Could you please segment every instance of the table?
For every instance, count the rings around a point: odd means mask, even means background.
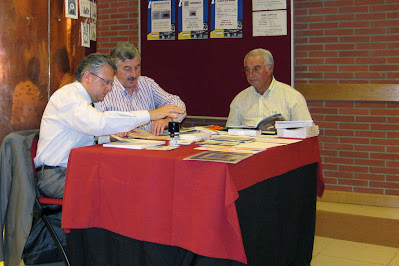
[[[269,249],[276,253],[272,259],[276,262],[281,262],[290,257],[297,261],[310,263],[314,232],[316,189],[321,195],[323,187],[317,138],[310,138],[294,144],[273,148],[253,156],[235,165],[214,162],[186,161],[181,159],[201,151],[194,150],[192,145],[169,151],[132,150],[102,147],[101,145],[73,149],[70,154],[65,187],[62,223],[62,227],[70,232],[69,237],[71,243],[75,240],[82,242],[79,237],[85,236],[84,241],[91,242],[87,237],[104,230],[132,241],[142,241],[159,249],[179,249],[175,252],[185,251],[207,258],[215,258],[230,264],[252,263],[259,255],[262,245],[269,246],[283,247],[284,250]],[[272,217],[268,223],[263,223],[268,216],[266,204]],[[273,232],[273,239],[267,239],[271,234],[263,232]],[[253,208],[257,206],[262,206],[259,210]],[[270,241],[271,245],[266,245],[265,241]],[[290,241],[294,238],[301,241]]]

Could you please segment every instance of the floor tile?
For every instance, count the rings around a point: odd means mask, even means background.
[[[342,258],[336,257],[320,254],[319,254],[311,261],[311,266],[382,266],[383,264],[370,263],[362,261],[357,260],[353,260]]]
[[[319,255],[322,255],[359,261],[377,264],[387,265],[394,257],[397,253],[398,249],[389,247],[374,245],[341,240],[335,240],[325,248],[325,249],[321,251]]]
[[[313,257],[318,254],[323,250],[330,244],[335,240],[333,239],[324,237],[316,236],[315,236],[314,240]]]
[[[399,264],[399,248],[398,251],[394,257],[390,262],[388,265],[389,266],[398,266]]]

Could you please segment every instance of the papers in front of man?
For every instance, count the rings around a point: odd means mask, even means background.
[[[282,115],[280,114],[274,114],[263,119],[255,126],[229,126],[228,129],[245,129],[252,130],[267,131],[274,130],[275,124],[278,121],[284,120]]]
[[[162,135],[158,136],[151,133],[147,131],[139,129],[137,129],[135,130],[139,132],[129,132],[128,135],[129,138],[147,139],[160,140],[169,140],[169,135]]]
[[[244,153],[219,152],[205,151],[197,154],[186,157],[184,160],[191,160],[208,161],[219,162],[235,164],[253,155],[252,154]]]
[[[278,128],[277,131],[277,135],[278,137],[291,138],[301,138],[301,139],[313,137],[319,135],[319,127],[316,125],[312,125],[314,126],[295,128]]]
[[[161,145],[165,143],[165,141],[153,140],[134,139],[130,139],[127,141],[119,141],[107,143],[103,144],[103,147],[126,148],[124,149],[143,149],[156,146]]]
[[[314,125],[313,120],[304,120],[302,121],[276,121],[275,126],[276,129],[289,128],[295,128],[310,127]]]

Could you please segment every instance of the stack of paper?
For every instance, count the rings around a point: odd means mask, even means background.
[[[129,141],[119,141],[107,143],[103,144],[103,147],[113,147],[118,148],[137,149],[143,149],[156,146],[161,145],[165,143],[165,141],[150,140],[136,139],[129,139]]]
[[[302,121],[276,121],[275,126],[276,129],[287,128],[295,128],[310,127],[314,125],[313,122],[313,120],[306,120]]]
[[[319,127],[316,125],[312,125],[314,126],[295,128],[278,128],[277,131],[277,135],[278,137],[291,138],[307,138],[320,135],[319,134]]]
[[[180,134],[179,139],[182,140],[188,140],[199,141],[207,139],[211,136],[211,133],[207,132],[198,132],[196,133]]]

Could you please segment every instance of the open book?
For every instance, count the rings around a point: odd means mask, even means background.
[[[278,121],[282,121],[284,120],[281,114],[274,114],[263,119],[258,123],[256,127],[254,126],[230,126],[227,128],[232,129],[252,129],[264,131],[275,131],[275,122]]]

